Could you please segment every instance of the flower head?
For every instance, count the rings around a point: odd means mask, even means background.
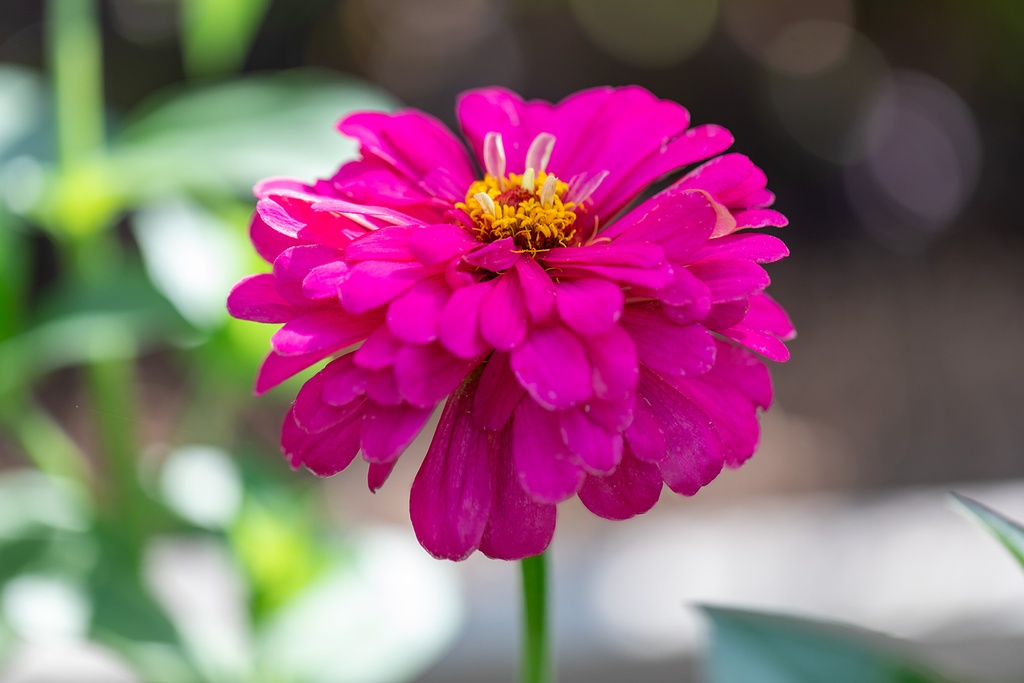
[[[396,461],[441,404],[440,422],[412,487],[410,507],[414,529],[422,545],[436,557],[463,559],[477,549],[494,558],[517,559],[544,551],[554,533],[556,504],[575,495],[602,518],[623,519],[648,511],[664,487],[688,496],[752,455],[759,437],[757,412],[771,403],[772,389],[762,357],[784,362],[793,328],[782,308],[763,292],[770,280],[761,265],[789,254],[780,239],[746,229],[785,225],[762,171],[740,154],[719,155],[733,143],[729,132],[712,124],[690,128],[687,110],[637,87],[584,90],[557,104],[527,101],[496,87],[467,93],[459,100],[458,118],[473,155],[442,124],[421,112],[361,113],[343,119],[338,128],[359,142],[363,158],[342,166],[332,178],[311,184],[274,179],[261,183],[250,236],[274,272],[247,277],[234,288],[227,303],[232,316],[281,326],[257,377],[258,393],[326,359],[332,359],[302,387],[284,421],[281,446],[293,465],[326,477],[346,468],[362,452],[371,491],[381,487]],[[653,182],[700,162],[671,185],[625,212]]]

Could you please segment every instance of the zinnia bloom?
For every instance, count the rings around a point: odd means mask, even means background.
[[[411,489],[410,512],[417,539],[436,558],[463,559],[478,549],[492,558],[515,559],[543,552],[555,532],[556,504],[575,495],[597,516],[621,520],[650,510],[665,486],[688,496],[752,455],[759,437],[757,413],[771,403],[770,377],[761,357],[784,362],[793,328],[782,308],[763,292],[770,280],[761,265],[789,254],[779,238],[744,230],[785,225],[762,171],[740,154],[721,155],[734,141],[725,129],[710,124],[690,128],[687,110],[637,87],[584,90],[556,104],[526,101],[497,87],[469,92],[459,99],[457,115],[469,149],[437,120],[417,111],[358,113],[342,120],[338,129],[360,143],[361,159],[343,165],[333,177],[316,183],[271,179],[259,185],[251,238],[274,272],[243,279],[229,295],[229,310],[236,318],[281,324],[256,381],[257,394],[326,359],[331,361],[303,385],[284,421],[281,444],[292,465],[328,477],[346,468],[360,452],[369,465],[368,485],[375,492],[438,405],[443,405],[436,431]],[[665,189],[629,209],[653,182],[700,162]]]

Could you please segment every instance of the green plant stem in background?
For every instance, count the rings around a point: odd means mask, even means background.
[[[49,0],[46,22],[49,65],[53,85],[57,124],[57,144],[60,164],[65,170],[102,148],[104,143],[104,118],[101,39],[97,19],[96,0]]]
[[[546,552],[536,556],[526,558],[521,561],[523,584],[523,633],[520,683],[548,683],[552,680],[549,653],[548,631],[546,564]]]
[[[89,482],[90,475],[85,456],[60,425],[40,407],[34,404],[31,398],[23,395],[12,395],[0,400],[0,422],[10,433],[25,453],[41,471],[51,476],[68,478],[85,483]]]

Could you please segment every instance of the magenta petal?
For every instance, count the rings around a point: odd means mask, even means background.
[[[726,385],[735,387],[753,403],[765,409],[771,405],[773,391],[770,376],[765,363],[748,350],[724,341],[718,341],[718,348],[715,366],[705,379],[709,381],[716,381]]]
[[[294,469],[303,465],[316,475],[324,477],[333,475],[347,467],[356,456],[359,446],[359,419],[348,420],[320,433],[310,434],[301,429],[294,420],[292,411],[288,411],[283,424],[281,436],[281,448]]]
[[[527,313],[523,293],[517,276],[511,271],[495,278],[491,289],[483,300],[480,310],[480,332],[483,338],[496,349],[502,351],[510,351],[522,342],[527,330]]]
[[[683,391],[691,401],[707,414],[714,424],[722,444],[725,465],[734,469],[751,457],[757,446],[759,438],[759,424],[757,418],[757,410],[750,400],[735,388],[707,376],[693,381],[684,381]]]
[[[622,435],[608,430],[601,426],[590,421],[582,409],[577,408],[559,412],[559,422],[563,439],[571,454],[577,458],[587,472],[591,474],[606,474],[612,471],[618,464],[622,456],[623,442]]]
[[[361,431],[361,443],[364,457],[368,462],[384,463],[397,459],[424,427],[434,408],[418,408],[406,405],[390,406],[382,406],[371,403],[367,405]]]
[[[626,431],[625,436],[630,452],[637,458],[648,463],[657,463],[665,457],[666,451],[666,444],[665,429],[654,414],[650,405],[645,401],[641,399],[635,402],[633,421]]]
[[[661,424],[665,434],[666,454],[657,464],[666,484],[675,492],[685,495],[693,495],[702,487],[711,482],[721,471],[724,461],[721,445],[707,414],[658,376],[648,371],[642,371],[640,389],[643,400],[649,401],[653,416]]]
[[[339,359],[333,362],[308,380],[297,394],[292,411],[294,421],[307,433],[318,433],[330,428],[341,422],[362,417],[364,403],[359,397],[340,405],[329,403],[324,398],[323,391],[327,379],[344,373],[351,364],[347,361]]]
[[[404,345],[390,333],[387,327],[381,326],[376,329],[354,353],[354,360],[356,365],[369,370],[379,370],[393,366],[399,352]]]
[[[740,259],[725,258],[704,260],[688,266],[690,272],[706,284],[711,292],[711,301],[715,303],[743,298],[762,290],[770,284],[770,280],[763,268],[752,262]]]
[[[477,249],[469,251],[463,258],[466,264],[494,272],[504,271],[514,266],[523,257],[511,238],[504,238],[484,245]]]
[[[657,502],[660,497],[663,483],[657,467],[632,457],[627,451],[618,466],[612,473],[604,476],[587,476],[578,494],[581,501],[591,512],[605,519],[624,520],[649,511]]]
[[[388,406],[396,406],[403,403],[403,397],[399,390],[398,383],[392,367],[378,370],[367,371],[366,378],[366,396],[376,404]]]
[[[610,227],[604,236],[613,237],[618,236],[615,243],[650,242],[661,246],[667,259],[674,263],[682,262],[707,241],[716,226],[718,215],[707,195],[677,187],[673,187],[646,201]]]
[[[729,301],[715,304],[711,309],[703,321],[703,325],[713,331],[734,326],[744,320],[749,308],[749,299],[739,299],[741,300]]]
[[[738,228],[749,228],[753,229],[767,227],[783,227],[789,224],[788,219],[782,214],[777,211],[769,209],[749,209],[751,210],[737,211],[734,215]]]
[[[592,337],[587,341],[587,352],[593,367],[593,379],[594,395],[601,399],[616,399],[628,396],[635,390],[639,377],[637,348],[630,335],[619,325],[615,325],[605,334]]]
[[[484,300],[493,288],[492,280],[471,285],[455,290],[442,311],[439,323],[439,341],[450,352],[462,358],[473,358],[486,352],[490,347],[480,334],[479,325],[480,315]]]
[[[683,188],[704,190],[715,196],[716,200],[728,206],[742,205],[742,199],[755,191],[764,189],[767,180],[764,172],[752,163],[749,158],[741,154],[734,153],[718,156],[686,174],[676,185]]]
[[[562,438],[557,413],[546,410],[530,400],[522,400],[515,411],[512,424],[512,451],[514,467],[520,484],[536,502],[554,504],[567,499],[576,493],[583,480],[584,472],[580,465],[574,462],[569,451]]]
[[[513,411],[527,392],[517,382],[509,366],[508,354],[496,351],[487,359],[480,377],[473,408],[473,413],[477,426],[493,431],[499,431],[508,425]]]
[[[711,306],[711,292],[707,285],[700,280],[684,267],[673,267],[673,281],[666,287],[656,292],[651,293],[652,298],[656,298],[668,306],[677,309],[676,314],[672,319],[681,324],[699,321],[707,314]]]
[[[288,321],[293,315],[292,304],[280,296],[276,287],[274,276],[268,273],[246,277],[233,287],[227,299],[227,309],[230,315],[239,319],[265,323],[280,323]]]
[[[328,348],[319,351],[293,356],[284,356],[273,350],[266,356],[258,372],[254,390],[257,395],[262,394],[334,353],[337,349]]]
[[[468,359],[459,358],[447,352],[437,342],[432,344],[407,346],[400,351],[396,359],[394,369],[399,391],[407,402],[418,407],[431,407],[457,388],[476,365],[480,363],[480,358]]]
[[[491,509],[494,492],[493,451],[495,447],[489,433],[475,428],[471,418],[472,389],[462,386],[446,403],[433,439],[411,488],[410,513],[417,539],[430,554],[440,559],[460,560],[466,558],[480,545]]]
[[[412,236],[409,245],[410,252],[415,259],[425,265],[434,265],[439,263],[446,262],[467,251],[478,244],[468,231],[460,227],[451,225],[430,225],[416,230]]]
[[[340,284],[339,291],[342,307],[353,313],[362,313],[386,304],[410,288],[429,273],[420,264],[412,262],[366,261],[358,263],[351,267],[346,277]]]
[[[790,252],[782,240],[770,235],[745,233],[728,235],[710,240],[705,246],[693,255],[693,261],[726,257],[747,260],[757,263],[769,263],[777,261],[788,256]]]
[[[523,258],[516,262],[515,267],[530,318],[535,323],[542,323],[548,320],[555,305],[556,288],[549,275],[534,258]]]
[[[584,402],[592,396],[592,370],[583,345],[569,330],[559,325],[545,328],[533,328],[520,346],[511,352],[510,364],[517,381],[540,404],[551,409],[568,408]]]
[[[367,486],[371,493],[374,493],[380,489],[390,475],[398,459],[383,463],[369,463],[367,475]]]
[[[556,523],[556,506],[537,502],[530,498],[517,479],[512,463],[509,430],[495,436],[493,443],[492,457],[494,476],[494,492],[489,522],[479,545],[480,551],[492,559],[515,560],[539,554],[547,548],[553,536]]]
[[[454,184],[463,188],[468,187],[475,175],[468,156],[458,139],[437,120],[420,112],[405,110],[391,114],[372,112],[362,112],[350,115],[337,125],[341,132],[358,140],[364,155],[372,155],[393,166],[412,180],[418,181],[432,194],[448,198],[445,191],[449,184],[436,176],[437,169],[445,169],[452,177]]]
[[[750,328],[768,331],[784,340],[789,340],[795,338],[796,334],[795,328],[783,308],[768,295],[763,293],[750,297],[748,312],[743,324]]]
[[[360,315],[355,315],[333,308],[316,310],[295,317],[278,330],[271,338],[272,347],[278,353],[284,355],[301,355],[326,350],[334,351],[363,340],[377,327],[381,324],[381,316],[375,313]]]
[[[313,269],[328,263],[338,262],[342,256],[338,250],[317,245],[305,245],[287,249],[278,256],[274,263],[274,276],[277,288],[281,296],[290,301],[297,303],[307,303],[308,298],[303,291],[303,285],[304,281]]]
[[[674,376],[690,376],[702,374],[713,366],[716,349],[712,335],[702,325],[677,325],[665,318],[658,307],[645,305],[632,305],[627,307],[621,323],[636,344],[640,360],[659,372]]]
[[[753,329],[742,324],[716,331],[722,335],[754,351],[771,360],[782,362],[789,360],[790,352],[783,342],[775,335],[761,330]]]
[[[272,264],[277,257],[286,249],[303,244],[303,241],[291,236],[285,235],[267,225],[258,213],[254,213],[250,223],[249,236],[258,254],[266,261]]]
[[[312,268],[302,282],[302,294],[306,299],[316,300],[338,297],[340,283],[348,271],[348,265],[340,260]]]
[[[417,226],[388,226],[368,233],[348,244],[344,250],[345,260],[352,262],[372,260],[376,261],[412,261],[413,257],[410,248],[410,243],[414,234],[423,229]]]
[[[391,302],[388,307],[386,319],[388,327],[394,336],[404,342],[414,344],[425,344],[437,339],[441,313],[451,293],[442,275],[422,279],[409,290]]]
[[[328,364],[321,373],[323,376],[320,397],[324,402],[334,406],[343,406],[353,401],[364,394],[367,382],[367,372],[353,363],[355,354],[350,353],[340,357]]]
[[[565,279],[557,284],[557,296],[555,300],[560,319],[571,329],[581,335],[588,337],[602,334],[609,331],[622,315],[624,297],[621,287],[606,280],[594,278]]]

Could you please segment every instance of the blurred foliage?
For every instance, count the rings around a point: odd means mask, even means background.
[[[711,620],[713,635],[707,659],[707,679],[709,683],[819,683],[824,680],[836,683],[952,683],[947,679],[928,671],[898,653],[879,636],[845,627],[786,616],[721,608],[705,607],[704,611]]]
[[[956,500],[987,529],[988,529],[1024,569],[1024,527],[996,511],[968,497],[954,493]]]

